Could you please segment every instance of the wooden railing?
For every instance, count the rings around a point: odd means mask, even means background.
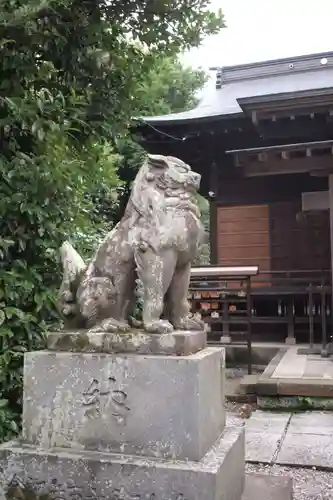
[[[228,278],[216,274],[214,282],[212,277],[219,268],[215,266],[210,266],[211,271],[210,280],[204,280],[205,268],[193,268],[189,296],[194,311],[200,311],[204,319],[211,327],[210,338],[216,340],[220,338],[235,341],[242,338],[244,331],[252,330],[262,340],[267,339],[267,330],[260,336],[263,326],[276,330],[280,340],[284,340],[290,344],[296,343],[296,338],[309,344],[311,352],[316,352],[314,345],[317,341],[322,344],[321,353],[326,356],[331,339],[333,323],[332,318],[333,314],[332,301],[331,272],[326,270],[292,271],[283,271],[255,274],[248,278],[230,274],[232,269],[238,270],[242,268],[229,268]],[[248,297],[247,301],[250,315],[244,306],[244,297]],[[198,282],[198,277],[201,272],[201,278]],[[251,322],[251,328],[247,325]]]
[[[193,268],[191,274],[191,283],[189,293],[189,299],[192,305],[192,312],[199,312],[205,321],[210,327],[218,325],[222,326],[222,335],[221,340],[225,342],[231,342],[231,328],[232,323],[239,323],[242,327],[237,331],[242,343],[246,342],[248,354],[248,373],[252,374],[252,351],[251,322],[252,311],[251,302],[251,279],[258,274],[258,267],[254,266],[248,267],[235,267],[207,266],[205,267]],[[229,300],[232,298],[232,315],[230,310],[231,304]]]

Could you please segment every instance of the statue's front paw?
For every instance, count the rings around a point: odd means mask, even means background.
[[[101,332],[110,333],[115,333],[120,332],[124,333],[128,331],[130,327],[128,323],[119,321],[112,318],[111,318],[104,320],[100,323],[89,330],[89,333],[103,333]]]
[[[180,319],[174,324],[175,328],[182,330],[186,330],[203,331],[205,330],[205,324],[201,317],[197,315],[190,315]]]
[[[144,330],[148,332],[149,333],[153,333],[162,334],[171,333],[174,329],[171,323],[165,320],[159,320],[149,323],[144,323]]]

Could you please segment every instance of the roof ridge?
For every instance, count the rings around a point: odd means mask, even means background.
[[[278,76],[286,74],[321,70],[326,67],[333,67],[333,51],[320,53],[308,54],[299,56],[262,61],[237,65],[228,66],[217,68],[216,81],[216,88],[221,89],[224,83],[261,78],[269,76]]]

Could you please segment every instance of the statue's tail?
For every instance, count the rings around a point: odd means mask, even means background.
[[[86,268],[86,265],[81,257],[78,253],[68,241],[63,243],[60,249],[60,255],[63,268],[63,278],[58,295],[58,306],[60,313],[66,317],[70,316],[76,313],[76,293],[83,273]]]

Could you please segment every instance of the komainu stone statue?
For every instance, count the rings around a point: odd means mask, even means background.
[[[142,325],[145,331],[152,333],[167,333],[176,330],[202,330],[205,326],[199,317],[191,315],[187,298],[189,283],[191,262],[195,257],[203,240],[204,231],[199,218],[200,214],[194,198],[200,184],[201,176],[191,170],[189,166],[179,159],[169,156],[149,155],[137,175],[133,185],[131,195],[123,217],[113,230],[109,232],[90,261],[86,264],[68,242],[64,243],[61,249],[61,255],[64,272],[63,280],[59,294],[58,306],[63,316],[68,319],[78,328],[86,328],[96,332],[106,332],[125,331],[129,329],[128,319],[135,303],[135,283],[137,278],[141,281],[143,297]]]

